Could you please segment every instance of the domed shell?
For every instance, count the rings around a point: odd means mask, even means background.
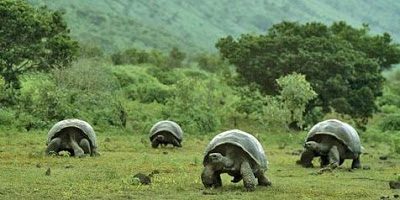
[[[55,135],[63,129],[69,127],[74,127],[80,129],[88,138],[93,146],[93,147],[97,148],[97,144],[96,135],[93,129],[90,124],[82,120],[76,119],[65,119],[67,120],[63,120],[57,123],[52,127],[48,133],[46,145],[47,143],[48,145]]]
[[[330,119],[318,123],[312,127],[308,134],[306,138],[306,142],[309,141],[315,141],[318,136],[324,135],[328,135],[333,137],[337,139],[346,146],[349,151],[355,154],[361,154],[363,151],[358,133],[353,127],[346,123],[335,119]]]
[[[229,130],[221,133],[217,135],[213,138],[205,149],[203,162],[204,166],[208,164],[208,154],[214,149],[220,145],[227,144],[231,144],[239,147],[250,156],[253,161],[259,165],[256,167],[266,170],[268,167],[268,162],[264,151],[259,141],[252,135],[243,131],[236,129],[232,129],[234,130]]]
[[[180,126],[176,123],[172,121],[164,120],[165,121],[160,121],[155,124],[154,124],[149,133],[150,140],[154,139],[153,138],[158,132],[165,131],[171,133],[180,143],[183,139],[183,132]]]

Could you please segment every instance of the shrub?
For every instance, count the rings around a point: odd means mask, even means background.
[[[385,117],[379,125],[381,130],[384,131],[399,131],[400,129],[400,115],[387,115],[389,116]]]
[[[150,103],[154,101],[158,103],[160,103],[165,104],[168,98],[170,98],[171,94],[168,88],[160,84],[154,84],[148,84],[138,85],[136,93],[139,98],[141,103]]]
[[[88,122],[94,125],[106,126],[111,125],[120,126],[125,123],[122,115],[124,108],[120,102],[119,90],[117,82],[113,77],[108,68],[96,62],[87,60],[75,63],[72,67],[55,71],[51,74],[38,73],[24,76],[20,97],[20,111],[19,120],[26,126],[49,126],[57,121],[67,118],[79,118]]]
[[[150,54],[145,51],[132,48],[124,51],[118,52],[111,55],[111,59],[112,61],[115,65],[132,64],[137,64],[148,63],[150,59]]]
[[[210,94],[206,94],[213,91],[209,91],[208,89],[203,83],[196,79],[192,78],[185,78],[177,83],[173,91],[173,97],[168,100],[165,109],[163,110],[163,114],[164,118],[173,120],[182,125],[184,129],[193,132],[208,133],[217,130],[220,123],[218,117],[214,114],[215,110],[214,104],[210,100]]]

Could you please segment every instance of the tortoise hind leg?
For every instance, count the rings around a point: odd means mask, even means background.
[[[258,184],[262,186],[267,186],[271,185],[271,183],[267,178],[265,175],[263,170],[258,170],[255,174],[255,176],[258,180]]]
[[[256,181],[255,182],[255,177],[250,165],[247,161],[243,161],[241,165],[241,167],[240,171],[242,175],[243,179],[244,186],[246,190],[251,191],[255,189]]]
[[[70,144],[71,148],[72,147],[74,154],[75,157],[82,157],[84,155],[84,151],[78,144],[75,140],[76,139],[71,139]]]
[[[88,154],[90,155],[92,154],[90,145],[89,141],[85,138],[84,138],[79,142],[79,146],[83,149],[84,153],[84,154]]]
[[[315,153],[311,150],[307,149],[303,149],[305,150],[301,153],[301,156],[299,161],[297,161],[297,163],[302,165],[304,167],[308,168],[313,167],[312,161],[315,156]]]
[[[173,138],[172,141],[173,146],[178,147],[182,147],[180,142],[175,138]]]
[[[45,151],[46,155],[50,155],[54,153],[58,153],[61,143],[61,138],[55,138],[53,139],[52,139],[50,143],[48,145]]]
[[[354,158],[352,164],[351,168],[354,169],[354,168],[359,169],[361,168],[360,156],[358,156],[355,160]]]

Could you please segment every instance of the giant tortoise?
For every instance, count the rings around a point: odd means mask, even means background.
[[[174,146],[178,147],[182,147],[181,143],[183,139],[183,132],[180,126],[176,123],[172,121],[164,120],[165,121],[160,121],[155,124],[154,124],[149,133],[149,137],[153,148],[157,148],[160,144],[164,146],[168,144],[172,144]]]
[[[254,190],[256,183],[256,177],[258,180],[258,184],[264,186],[272,185],[271,183],[264,174],[267,169],[268,163],[263,148],[257,139],[250,134],[240,130],[234,129],[220,133],[213,138],[205,149],[203,162],[204,168],[201,177],[203,183],[206,188],[213,187],[217,188],[222,186],[220,174],[226,173],[234,177],[232,182],[236,183],[243,179],[244,187],[248,190]]]
[[[96,156],[101,155],[97,151],[96,135],[93,129],[87,122],[77,119],[67,119],[61,121],[57,123],[52,127],[48,133],[47,140],[47,147],[45,151],[47,155],[60,152],[61,151],[67,151],[73,156],[80,157],[85,155]]]
[[[363,151],[358,133],[353,127],[346,123],[335,119],[330,119],[318,123],[311,128],[305,140],[304,150],[298,163],[305,167],[312,167],[312,161],[314,157],[320,157],[320,166],[324,168],[328,166],[333,169],[344,163],[344,159],[353,159],[351,168],[361,168],[360,157]]]

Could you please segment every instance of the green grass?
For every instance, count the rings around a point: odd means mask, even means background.
[[[369,165],[372,170],[362,170],[348,171],[351,161],[346,161],[343,166],[334,171],[316,175],[318,168],[307,169],[293,164],[300,157],[291,153],[302,148],[301,143],[303,134],[296,136],[283,149],[280,141],[284,141],[284,137],[275,136],[267,133],[259,137],[268,157],[270,164],[266,175],[272,182],[272,187],[257,187],[254,192],[245,192],[241,182],[236,184],[230,182],[231,178],[227,175],[223,175],[223,187],[219,189],[211,189],[205,190],[200,179],[200,174],[202,170],[202,153],[212,135],[201,137],[186,136],[183,142],[183,148],[151,148],[146,134],[121,133],[121,134],[98,132],[98,138],[99,150],[103,156],[94,158],[52,157],[43,156],[46,138],[46,131],[33,133],[19,133],[12,131],[1,131],[0,137],[0,199],[261,199],[377,199],[384,194],[392,197],[400,192],[389,188],[388,181],[397,179],[395,173],[399,172],[400,158],[394,155],[385,161],[380,160],[378,156],[390,153],[386,144],[364,144],[366,154],[362,156],[363,165]],[[150,185],[133,185],[130,177],[139,172],[149,174],[154,170],[159,170],[160,174],[155,174]],[[48,168],[52,169],[50,176],[44,175]],[[208,196],[202,193],[207,190]],[[318,164],[315,159],[314,165]]]

